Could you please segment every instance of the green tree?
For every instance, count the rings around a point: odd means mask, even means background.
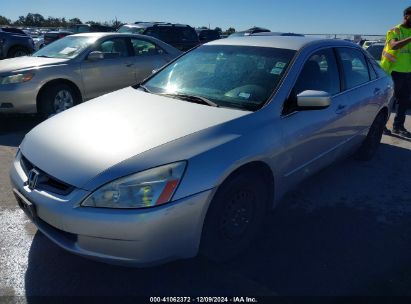
[[[11,24],[11,20],[5,17],[0,15],[0,25],[9,25]]]
[[[222,29],[220,27],[217,27],[213,30],[217,31],[221,36],[222,32]]]
[[[226,36],[227,35],[230,35],[236,32],[235,28],[231,27],[229,28],[225,31]]]
[[[82,22],[79,18],[75,17],[77,18],[73,18],[69,19],[68,23],[69,27],[71,25],[82,24]]]

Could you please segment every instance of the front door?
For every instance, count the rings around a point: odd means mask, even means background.
[[[98,42],[96,46],[93,50],[103,52],[104,56],[104,59],[90,61],[92,60],[85,59],[81,66],[81,70],[86,99],[90,99],[128,86],[135,84],[135,69],[127,39],[125,38],[113,38]]]
[[[287,181],[287,185],[291,186],[335,160],[341,147],[355,134],[355,124],[351,115],[350,102],[341,91],[340,77],[336,59],[332,47],[315,52],[306,61],[289,98],[284,105],[282,123],[286,149],[282,175]],[[305,110],[299,111],[296,102],[296,95],[307,90],[324,91],[331,95],[331,104],[327,109],[313,110]]]

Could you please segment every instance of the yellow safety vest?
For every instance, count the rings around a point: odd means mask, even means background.
[[[385,46],[383,50],[382,56],[380,64],[383,69],[388,73],[391,74],[393,70],[398,70],[402,72],[411,72],[410,48],[407,46],[397,50],[392,50],[390,44],[390,40],[395,36],[398,40],[402,40],[406,38],[411,36],[411,32],[410,29],[405,29],[402,25],[398,25],[387,32]]]

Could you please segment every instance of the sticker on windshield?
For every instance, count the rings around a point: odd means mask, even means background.
[[[238,96],[242,98],[249,99],[251,95],[252,94],[248,93],[240,92]]]
[[[277,62],[275,66],[277,68],[282,68],[283,69],[286,65],[286,63],[281,62]]]
[[[280,75],[282,73],[283,69],[284,68],[274,67],[271,71],[270,73],[276,75]]]
[[[65,48],[59,52],[60,54],[67,55],[76,51],[78,49],[76,48],[71,47],[67,47]]]

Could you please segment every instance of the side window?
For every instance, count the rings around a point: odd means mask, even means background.
[[[163,50],[154,44],[150,42],[143,40],[132,38],[131,41],[134,51],[134,55],[136,56],[157,55],[162,54],[165,52]]]
[[[302,69],[294,87],[289,97],[284,105],[283,111],[283,115],[289,114],[297,110],[297,95],[304,91],[309,90],[323,91],[329,93],[330,95],[334,95],[340,92],[340,79],[336,60],[333,49],[329,48],[318,51],[309,57],[309,58],[305,63]]]
[[[127,43],[125,39],[121,38],[112,38],[114,39],[110,39],[106,40],[100,44],[96,49],[104,53],[105,57],[105,59],[110,59],[129,56],[128,52]]]
[[[378,77],[371,63],[370,64],[370,60],[367,59],[367,62],[370,75],[370,79],[373,80],[377,79]]]
[[[368,65],[362,52],[361,51],[349,48],[337,48],[337,52],[341,61],[344,77],[345,89],[350,89],[367,82],[370,80]]]
[[[308,90],[324,91],[332,95],[336,94],[340,92],[340,83],[338,70],[335,57],[332,49],[324,49],[313,54],[304,65],[295,85],[294,90],[297,95],[302,92]]]

